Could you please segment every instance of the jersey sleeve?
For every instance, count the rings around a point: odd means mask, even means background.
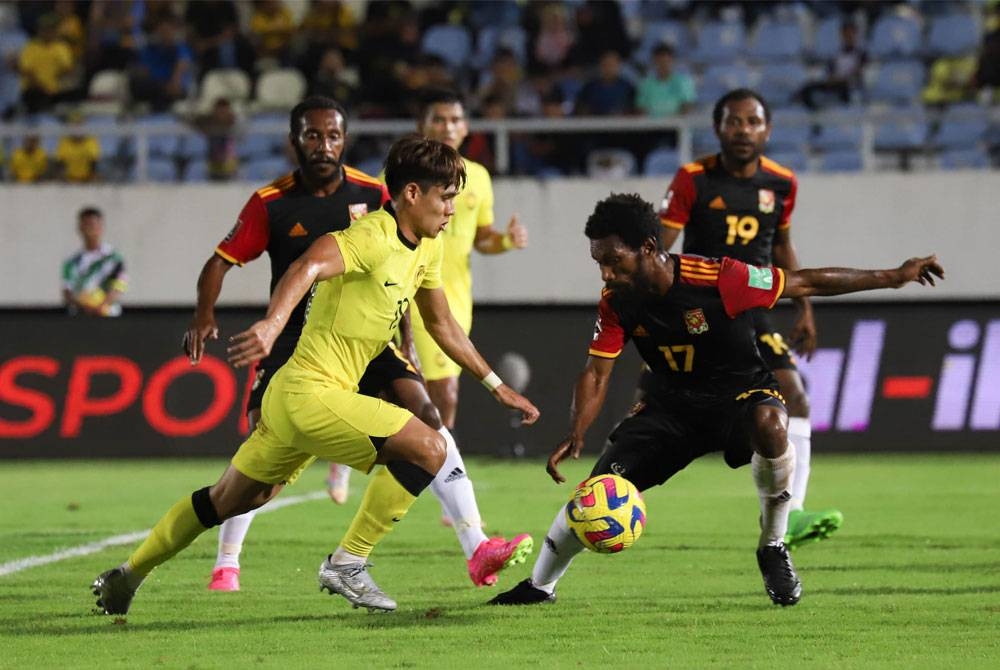
[[[391,248],[391,244],[385,237],[381,228],[370,221],[356,223],[344,230],[328,233],[336,238],[345,264],[345,274],[360,273],[369,273],[383,263]]]
[[[443,285],[441,268],[442,270],[444,244],[440,235],[439,237],[433,240],[434,244],[434,249],[431,255],[424,275],[421,281],[419,288],[433,289],[441,287]],[[430,241],[426,239],[421,242],[423,244]]]
[[[241,266],[259,257],[267,248],[269,241],[269,223],[267,209],[260,195],[255,192],[244,206],[235,225],[226,237],[216,248],[216,253],[227,261]]]
[[[722,260],[717,284],[726,313],[731,319],[745,311],[758,307],[771,308],[782,294],[785,281],[784,272],[779,268],[767,266],[753,266],[725,256]]]
[[[662,224],[667,227],[679,230],[683,229],[688,222],[696,197],[696,190],[692,174],[682,167],[677,172],[661,204],[659,215]]]
[[[491,178],[487,170],[483,167],[482,174],[482,203],[479,209],[476,225],[479,227],[491,226],[494,222],[494,196]]]
[[[603,358],[617,358],[621,353],[626,342],[626,335],[617,313],[608,301],[607,294],[604,294],[599,304],[597,319],[595,325],[593,337],[589,350],[590,355]]]
[[[793,176],[791,179],[790,188],[788,193],[783,200],[782,217],[778,225],[779,229],[788,229],[791,224],[791,216],[795,206],[798,186],[797,178]]]

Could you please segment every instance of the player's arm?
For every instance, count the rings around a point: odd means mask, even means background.
[[[232,337],[227,352],[230,363],[237,367],[243,367],[263,358],[269,354],[275,340],[282,331],[294,309],[314,284],[343,274],[345,270],[345,262],[335,235],[328,234],[319,238],[291,265],[275,287],[265,317],[246,330]]]
[[[218,339],[218,328],[215,317],[214,309],[222,288],[225,276],[234,264],[217,254],[213,254],[205,263],[199,275],[197,283],[197,303],[194,316],[184,335],[183,342],[184,349],[192,365],[198,364],[204,351],[204,344],[207,339]]]
[[[790,333],[790,339],[796,351],[808,358],[815,351],[817,344],[817,334],[812,305],[806,296],[794,299],[798,310],[798,317]],[[772,257],[775,266],[787,271],[796,271],[800,269],[796,251],[791,239],[789,227],[777,229],[772,248]]]
[[[485,384],[500,403],[509,408],[521,411],[523,424],[532,424],[538,419],[539,411],[531,402],[500,381],[488,364],[483,358],[465,332],[452,315],[442,288],[418,288],[414,298],[428,332],[448,357]]]
[[[563,483],[566,479],[558,471],[557,465],[568,457],[578,459],[584,444],[584,437],[587,430],[599,414],[605,400],[611,373],[616,359],[600,357],[591,355],[583,371],[578,378],[574,391],[570,415],[570,434],[560,442],[550,455],[546,469],[551,478],[558,483]]]
[[[488,225],[478,227],[474,241],[474,246],[477,251],[484,254],[500,254],[512,249],[522,249],[528,246],[528,231],[519,221],[518,214],[513,214],[509,221],[506,234],[501,232]]]
[[[944,269],[938,262],[935,255],[921,258],[911,258],[895,269],[877,270],[862,270],[850,268],[834,268],[804,269],[785,272],[785,281],[780,297],[793,299],[812,295],[825,296],[836,295],[883,288],[899,288],[911,282],[916,282],[922,285],[935,285],[935,277],[944,279]]]
[[[661,239],[664,251],[669,251],[680,235],[681,229],[673,228],[666,226],[661,226]]]

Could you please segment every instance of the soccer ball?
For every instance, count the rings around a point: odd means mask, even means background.
[[[593,477],[581,483],[574,492],[565,509],[569,528],[586,548],[599,553],[617,553],[631,546],[641,536],[646,520],[645,504],[637,488],[627,480],[615,474],[605,474]]]

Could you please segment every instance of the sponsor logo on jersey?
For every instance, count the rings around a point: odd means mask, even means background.
[[[308,232],[304,226],[298,221],[290,230],[288,234],[289,237],[300,237],[307,236]]]
[[[725,210],[727,206],[721,195],[715,198],[710,202],[708,206],[710,209]]]
[[[748,266],[748,286],[754,288],[766,290],[771,290],[773,286],[773,270],[769,267]]]
[[[353,203],[348,205],[349,216],[351,221],[355,221],[368,213],[368,208],[367,203]]]
[[[640,324],[633,330],[632,335],[634,337],[648,337],[649,335],[648,331],[644,327],[644,326]]]
[[[594,332],[592,340],[595,341],[598,339],[602,331],[602,325],[599,317],[595,323]]]
[[[767,189],[759,189],[758,193],[759,197],[759,208],[760,212],[767,214],[773,213],[775,206],[775,194],[773,190]]]
[[[706,332],[709,328],[705,314],[701,308],[690,309],[684,312],[684,319],[687,330],[690,334],[696,335]]]

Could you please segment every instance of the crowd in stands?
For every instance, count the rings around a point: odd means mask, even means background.
[[[901,110],[903,121],[888,120],[875,131],[875,148],[903,166],[932,153],[937,167],[981,167],[1000,164],[1000,129],[995,112],[1000,100],[1000,2],[974,0],[701,2],[694,0],[437,1],[373,0],[366,3],[333,0],[232,2],[224,0],[58,0],[0,3],[0,107],[4,120],[23,129],[1,137],[5,178],[11,181],[129,179],[135,162],[135,142],[101,130],[124,121],[181,120],[192,129],[179,136],[149,137],[149,177],[155,180],[256,178],[281,166],[281,136],[255,137],[255,121],[276,119],[306,93],[335,96],[359,119],[411,119],[418,90],[428,86],[452,86],[467,94],[471,114],[485,119],[638,116],[699,119],[702,127],[693,135],[696,154],[717,146],[707,123],[712,103],[726,90],[744,85],[760,89],[776,111],[773,153],[796,169],[861,169],[859,120],[873,110]],[[603,174],[669,173],[677,163],[676,131],[648,134],[603,133],[580,138],[564,134],[520,133],[511,137],[509,173],[530,175]],[[493,167],[496,148],[492,137],[473,133],[468,155]],[[359,142],[349,157],[356,162],[374,159],[382,148],[378,142]],[[22,130],[64,127],[65,137]]]

